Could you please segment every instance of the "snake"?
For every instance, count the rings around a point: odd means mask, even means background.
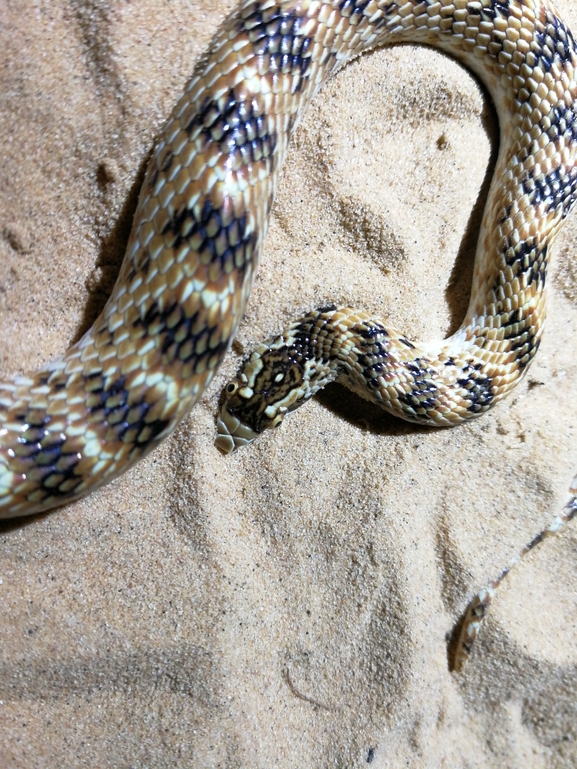
[[[355,57],[375,47],[406,42],[432,46],[462,62],[486,87],[496,107],[500,128],[499,151],[479,233],[469,307],[460,328],[447,339],[420,344],[361,309],[330,305],[309,313],[253,352],[243,368],[225,388],[218,417],[216,445],[225,453],[247,444],[335,379],[398,417],[423,425],[452,426],[487,412],[522,380],[537,352],[544,328],[547,268],[554,239],[577,200],[577,48],[572,33],[549,0],[243,0],[221,25],[162,129],[147,168],[121,269],[108,301],[90,330],[58,359],[35,372],[0,382],[0,518],[42,513],[83,496],[116,477],[155,448],[183,420],[208,386],[236,335],[259,263],[278,180],[290,137],[320,85]]]

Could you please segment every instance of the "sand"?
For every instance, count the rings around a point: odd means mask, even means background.
[[[316,99],[292,143],[274,208],[265,256],[235,347],[190,417],[144,462],[102,490],[51,515],[4,525],[0,537],[0,766],[15,767],[569,767],[577,765],[577,526],[535,551],[502,586],[469,664],[460,676],[449,669],[448,641],[468,602],[562,508],[577,462],[575,335],[577,331],[577,214],[571,217],[557,241],[549,285],[549,316],[542,347],[529,375],[510,398],[480,419],[454,430],[423,430],[396,420],[335,386],[289,418],[281,429],[235,455],[223,458],[213,446],[218,394],[247,351],[301,312],[328,302],[347,302],[376,312],[417,339],[445,336],[457,327],[466,310],[477,229],[498,143],[497,121],[489,98],[463,67],[433,51],[406,46],[376,52],[347,67]],[[0,371],[19,373],[53,359],[84,332],[102,308],[121,261],[144,165],[164,119],[230,4],[193,1],[3,0],[0,21]],[[577,3],[558,2],[577,29]]]

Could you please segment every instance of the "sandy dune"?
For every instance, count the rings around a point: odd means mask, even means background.
[[[153,455],[107,488],[54,514],[3,528],[0,540],[0,765],[8,767],[408,767],[572,767],[577,763],[577,526],[539,549],[515,572],[499,594],[470,663],[461,676],[448,670],[448,640],[468,601],[560,510],[577,464],[577,267],[577,215],[573,214],[557,242],[550,283],[548,324],[539,357],[513,397],[473,423],[453,430],[421,430],[391,418],[336,387],[289,418],[282,429],[232,457],[222,457],[213,446],[217,395],[247,350],[302,311],[334,300],[370,309],[417,339],[446,335],[458,325],[466,309],[478,225],[499,135],[490,100],[464,68],[435,52],[407,46],[377,52],[346,68],[318,97],[293,141],[275,206],[263,265],[234,350],[189,419]],[[103,305],[122,258],[142,170],[164,118],[231,3],[195,1],[4,0],[0,18],[0,364],[3,374],[25,371],[57,356],[88,327]],[[577,3],[558,3],[577,30]]]

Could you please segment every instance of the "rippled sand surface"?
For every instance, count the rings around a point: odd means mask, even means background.
[[[316,99],[293,142],[277,197],[264,260],[238,340],[212,387],[175,435],[127,475],[86,499],[52,515],[3,528],[0,541],[0,764],[7,767],[460,767],[571,767],[577,765],[577,526],[534,553],[501,589],[470,663],[461,676],[449,671],[448,641],[468,601],[560,510],[577,464],[577,268],[577,213],[571,217],[558,240],[549,285],[549,315],[543,346],[527,378],[507,401],[473,423],[453,430],[424,431],[393,419],[335,386],[287,420],[283,428],[234,456],[224,458],[213,448],[217,395],[247,350],[300,312],[335,300],[370,309],[417,339],[443,336],[455,329],[466,310],[477,229],[498,143],[498,129],[489,99],[465,69],[433,51],[406,46],[376,52],[347,67]],[[162,122],[231,3],[4,0],[0,23],[0,367],[3,373],[22,372],[56,356],[91,323],[105,300],[122,257],[143,168]],[[577,7],[566,0],[561,7],[576,30]]]

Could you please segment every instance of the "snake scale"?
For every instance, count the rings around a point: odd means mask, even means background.
[[[508,394],[525,374],[539,347],[545,315],[544,294],[551,244],[577,197],[577,50],[573,36],[549,0],[244,0],[220,27],[162,131],[147,170],[120,275],[103,312],[84,337],[43,370],[0,383],[0,518],[40,513],[80,497],[117,476],[158,445],[194,406],[226,354],[243,314],[259,262],[277,181],[290,135],[321,83],[354,57],[378,45],[409,42],[434,46],[458,59],[484,82],[496,106],[500,124],[500,149],[479,235],[470,305],[460,329],[447,340],[419,345],[360,310],[329,306],[299,319],[277,338],[259,347],[226,390],[218,422],[217,445],[225,452],[249,442],[267,427],[272,426],[334,378],[401,418],[426,425],[454,425],[488,410]]]

